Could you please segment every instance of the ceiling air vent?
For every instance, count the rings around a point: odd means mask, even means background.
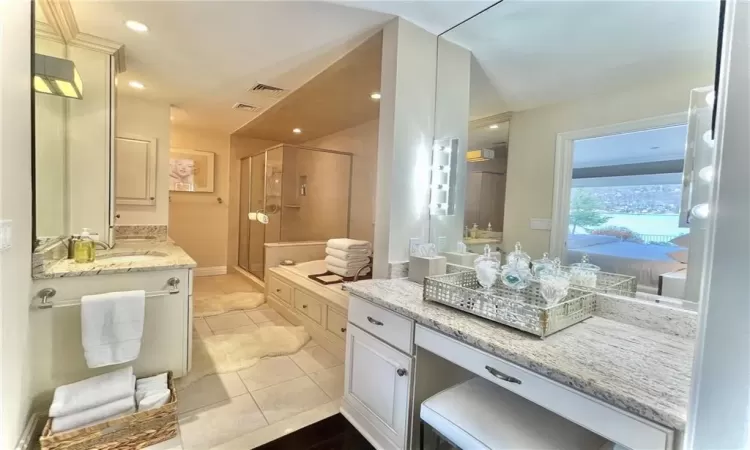
[[[246,111],[253,112],[257,112],[261,110],[262,108],[258,106],[248,104],[244,103],[237,103],[233,105],[233,109],[241,110]]]
[[[260,83],[256,83],[249,91],[250,92],[276,98],[282,97],[286,92],[286,90],[281,88]]]

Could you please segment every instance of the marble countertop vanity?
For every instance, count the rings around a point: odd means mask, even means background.
[[[453,338],[480,349],[621,409],[675,430],[684,430],[686,421],[694,346],[693,339],[676,336],[596,316],[552,335],[543,340],[531,335],[439,304],[423,301],[422,286],[403,279],[369,280],[346,284],[345,288],[351,293],[375,304],[403,315],[427,327],[441,332]]]
[[[169,241],[152,241],[144,239],[118,241],[114,248],[110,250],[97,249],[95,262],[89,263],[77,263],[71,259],[47,259],[34,267],[32,273],[33,279],[45,279],[139,272],[166,270],[196,267],[196,262],[180,247]]]

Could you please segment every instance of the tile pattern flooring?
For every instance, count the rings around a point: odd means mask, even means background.
[[[194,383],[178,393],[179,402],[178,406],[180,437],[147,449],[152,450],[247,450],[259,446],[337,413],[343,393],[344,375],[343,361],[311,341],[294,355],[264,358],[255,366],[233,373],[210,375]],[[215,316],[194,319],[194,333],[201,336],[251,331],[259,327],[275,325],[292,325],[265,304],[253,310],[230,312]],[[225,293],[253,291],[252,287],[240,274],[195,278],[194,295],[210,296]]]

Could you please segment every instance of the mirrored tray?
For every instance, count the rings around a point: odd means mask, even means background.
[[[474,272],[467,271],[428,277],[424,278],[424,299],[447,305],[452,307],[508,326],[528,332],[543,338],[592,316],[595,308],[596,293],[573,287],[569,289],[568,295],[555,305],[549,307],[540,292],[538,282],[532,281],[530,286],[517,293],[498,282],[489,292],[482,290]]]

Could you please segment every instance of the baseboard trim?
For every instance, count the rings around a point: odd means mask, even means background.
[[[194,276],[209,276],[222,275],[227,274],[227,266],[215,266],[213,267],[198,267],[194,269]]]
[[[14,450],[32,450],[37,443],[44,422],[42,421],[43,417],[41,413],[33,413],[29,418]]]

